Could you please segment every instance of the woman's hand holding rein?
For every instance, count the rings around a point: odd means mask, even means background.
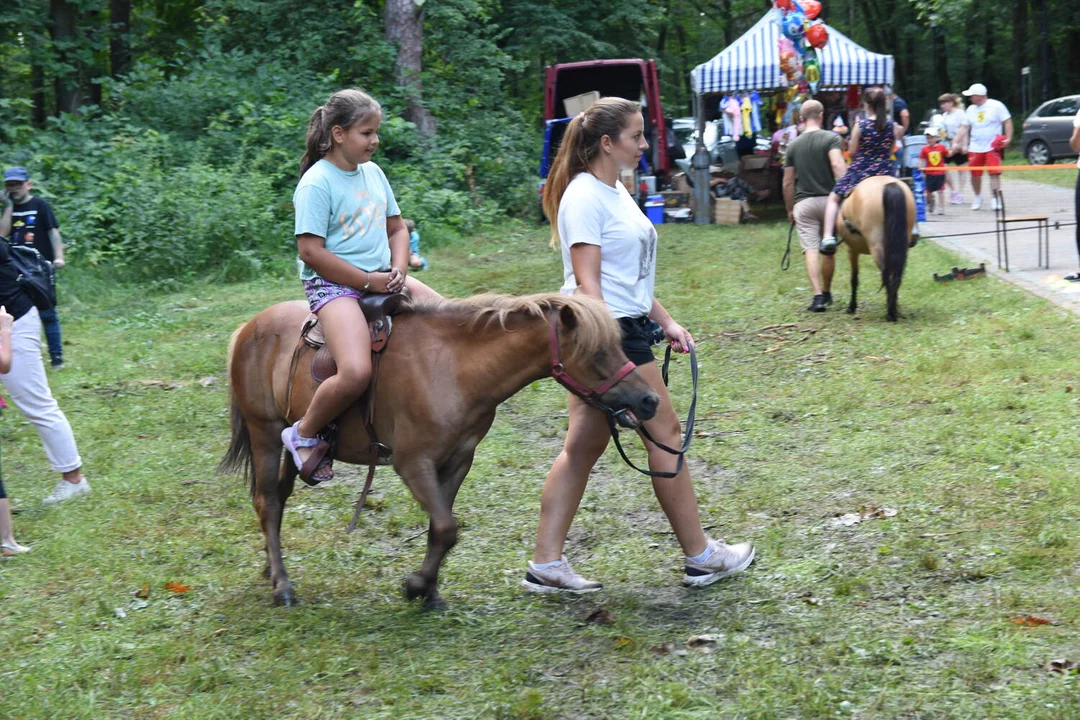
[[[662,325],[665,336],[675,351],[683,353],[688,353],[695,342],[690,332],[686,330],[674,320],[670,320],[666,325]]]

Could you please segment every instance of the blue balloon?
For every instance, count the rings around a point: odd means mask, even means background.
[[[801,40],[805,34],[805,28],[806,16],[801,10],[797,11],[793,10],[786,13],[781,23],[781,28],[784,35],[799,46]]]

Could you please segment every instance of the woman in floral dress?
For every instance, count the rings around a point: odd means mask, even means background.
[[[835,234],[835,226],[841,202],[858,184],[867,178],[880,175],[893,175],[894,162],[891,158],[895,142],[904,130],[890,118],[886,105],[886,94],[881,88],[873,87],[864,92],[863,102],[867,117],[855,124],[850,141],[850,149],[853,160],[845,173],[836,183],[828,198],[823,226],[823,237],[820,250],[825,256],[834,254],[838,244]]]

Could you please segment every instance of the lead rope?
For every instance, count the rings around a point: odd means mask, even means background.
[[[364,489],[357,500],[352,512],[352,518],[349,522],[349,527],[345,529],[347,535],[356,529],[356,522],[360,520],[360,511],[364,510],[364,505],[367,501],[367,493],[372,491],[372,482],[375,478],[375,468],[379,461],[379,448],[383,447],[375,433],[375,398],[376,384],[379,378],[379,356],[383,353],[373,353],[372,358],[372,383],[368,387],[367,392],[368,396],[366,417],[363,422],[366,426],[367,437],[372,443],[372,458],[367,464],[367,477],[364,481]]]
[[[379,456],[379,451],[382,446],[377,437],[374,426],[375,402],[379,360],[381,353],[374,353],[372,363],[372,374],[369,389],[369,400],[366,412],[366,428],[371,444],[371,457],[365,482],[362,492],[355,505],[353,516],[346,530],[346,534],[350,534],[355,530],[360,514],[366,503],[367,497],[371,489]]]
[[[781,265],[782,272],[788,270],[790,265],[792,238],[795,228],[795,224],[791,222],[787,239],[787,248],[782,258]]]

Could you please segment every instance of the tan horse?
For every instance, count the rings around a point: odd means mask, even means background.
[[[622,353],[619,327],[603,304],[590,298],[547,295],[516,298],[489,295],[463,300],[418,301],[394,317],[393,334],[378,363],[374,426],[378,440],[393,449],[392,466],[430,517],[427,553],[421,568],[406,579],[404,590],[409,598],[424,597],[426,606],[442,606],[437,589],[438,571],[447,552],[457,542],[458,525],[452,514],[454,499],[471,466],[476,447],[488,432],[499,404],[533,381],[555,374],[559,381],[614,413],[622,425],[633,428],[654,416],[659,399]],[[284,508],[298,473],[289,453],[282,454],[281,430],[303,415],[316,386],[310,370],[313,351],[305,346],[299,356],[289,398],[289,375],[301,325],[309,312],[304,302],[279,303],[261,312],[232,335],[229,352],[232,442],[221,464],[221,471],[244,471],[249,478],[252,495],[266,541],[267,565],[264,572],[271,580],[275,604],[291,605],[297,600],[282,561],[280,531]],[[360,401],[338,418],[337,461],[367,464],[372,452]]]
[[[870,254],[881,271],[882,285],[887,291],[887,320],[896,321],[898,317],[897,296],[906,262],[908,249],[916,245],[919,236],[914,233],[916,225],[916,209],[913,194],[905,183],[889,176],[874,176],[858,184],[842,205],[837,223],[838,237],[847,244],[851,267],[851,297],[847,312],[854,313],[857,307],[858,265],[860,254]]]

